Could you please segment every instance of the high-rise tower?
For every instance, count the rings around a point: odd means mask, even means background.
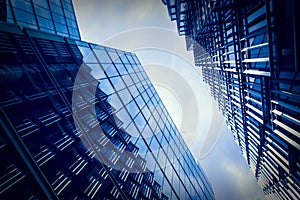
[[[171,19],[176,20],[179,34],[185,36],[188,51],[193,49],[195,64],[202,69],[203,79],[211,87],[211,95],[218,101],[219,109],[223,114],[234,137],[265,195],[267,199],[299,199],[300,193],[300,109],[299,38],[299,17],[295,14],[298,7],[296,0],[251,0],[247,1],[239,0],[177,0],[173,1],[165,0]]]
[[[0,125],[0,198],[7,199],[155,199],[214,199],[213,191],[203,172],[194,159],[147,76],[135,54],[86,42],[80,41],[76,21],[70,24],[67,20],[75,19],[71,2],[63,0],[27,1],[9,1],[1,1],[0,44],[1,65],[0,70]],[[63,21],[58,24],[57,18]]]
[[[3,21],[14,24],[17,24],[22,27],[26,27],[36,29],[45,32],[51,33],[76,39],[80,39],[80,36],[72,2],[71,0],[0,0],[0,20]]]

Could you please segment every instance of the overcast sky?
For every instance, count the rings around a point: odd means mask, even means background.
[[[179,37],[176,31],[176,23],[170,21],[166,8],[159,0],[73,0],[76,15],[82,40],[109,46],[123,50],[132,51],[136,53],[163,101],[190,148],[193,154],[200,163],[211,183],[217,199],[264,199],[263,195],[239,150],[238,146],[234,143],[232,135],[224,124],[223,119],[217,110],[216,103],[211,99],[206,84],[202,82],[201,74],[193,66],[193,57],[192,52],[187,52],[185,46],[185,40],[183,36]]]

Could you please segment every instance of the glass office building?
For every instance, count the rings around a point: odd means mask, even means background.
[[[8,10],[1,9],[0,36],[0,83],[0,134],[0,199],[169,199],[214,199],[214,194],[206,177],[186,145],[135,54],[82,41],[75,34],[65,35],[51,29],[44,30],[42,22],[36,21],[36,26],[27,25],[29,18],[22,18],[22,22],[15,20],[10,21]],[[20,9],[9,7],[28,3],[27,9],[36,7],[35,1],[10,1],[1,1],[1,8]],[[62,1],[36,1],[38,5],[48,5],[47,10],[53,12],[51,4],[62,5],[62,10],[67,9],[64,5],[68,2]],[[48,16],[49,12],[44,11],[40,17]],[[35,20],[40,18],[34,14]],[[67,25],[64,30],[71,28]]]
[[[295,15],[297,4],[296,0],[222,0],[218,1],[204,0],[195,1],[191,0],[165,0],[171,20],[176,20],[179,34],[185,35],[187,48],[193,51],[195,64],[202,69],[203,79],[210,87],[212,97],[218,101],[219,108],[224,116],[236,142],[239,146],[243,155],[247,161],[267,199],[299,199],[300,193],[300,109],[299,38],[299,17]]]
[[[27,27],[39,30],[46,32],[60,35],[76,39],[80,39],[77,23],[73,7],[72,0],[0,0],[0,20],[5,21],[9,23],[17,24],[22,27]]]

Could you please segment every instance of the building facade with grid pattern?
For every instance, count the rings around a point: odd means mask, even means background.
[[[295,14],[298,1],[290,0],[286,1],[278,0],[222,0],[218,1],[208,0],[191,1],[179,0],[167,0],[163,2],[167,5],[169,14],[172,20],[176,20],[179,34],[185,35],[187,48],[193,51],[194,55],[195,65],[202,69],[203,79],[210,87],[212,97],[218,102],[219,109],[223,114],[236,142],[239,146],[243,155],[247,161],[267,199],[298,199],[300,195],[300,114],[300,95],[299,50],[299,18]]]
[[[0,162],[0,199],[167,199],[214,199],[213,191],[204,173],[192,155],[151,83],[135,54],[82,41],[73,35],[67,35],[40,29],[42,23],[35,27],[17,23],[4,17],[0,23],[0,53],[1,57],[0,78]],[[19,1],[26,4],[30,2],[29,6],[35,6],[34,1]],[[4,1],[15,6],[15,1]],[[50,6],[53,1],[42,1]]]
[[[80,39],[80,36],[72,2],[71,0],[0,0],[0,20],[8,22],[8,23],[17,24],[22,27],[26,27],[36,29],[41,31],[60,35],[76,39]]]

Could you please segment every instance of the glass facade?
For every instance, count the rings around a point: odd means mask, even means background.
[[[11,23],[17,24],[22,27],[26,27],[60,35],[76,39],[80,39],[79,31],[73,7],[71,0],[0,0],[0,20]]]
[[[171,19],[177,21],[178,31],[182,35],[186,35],[187,50],[193,50],[195,65],[202,69],[203,79],[210,87],[212,97],[218,101],[219,109],[223,114],[234,137],[263,191],[267,199],[299,199],[300,193],[300,126],[299,110],[300,104],[299,43],[299,17],[295,15],[297,2],[293,0],[284,1],[278,0],[260,0],[246,1],[232,0],[212,1],[208,0],[194,1],[173,1],[167,0],[163,1],[167,6]]]
[[[0,199],[76,199],[214,199],[214,194],[206,177],[186,145],[135,54],[78,40],[71,35],[55,34],[48,30],[44,31],[40,28],[23,26],[8,20],[0,23],[0,53],[1,57],[0,78],[0,129]],[[15,1],[19,4],[29,2],[28,7],[49,5],[44,12],[51,10],[52,1],[36,1]],[[11,1],[3,1],[12,5],[18,5]],[[48,25],[41,21],[40,27]],[[68,7],[62,4],[64,9]]]

